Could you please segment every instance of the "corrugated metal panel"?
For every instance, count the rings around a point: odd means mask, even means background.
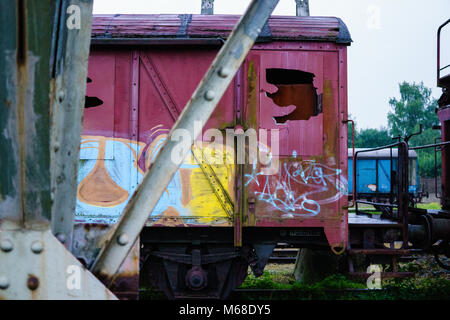
[[[227,38],[241,16],[235,15],[153,15],[120,15],[93,15],[92,33],[93,39],[135,38]],[[333,17],[307,17],[285,16],[272,16],[269,20],[268,25],[260,35],[260,39],[269,40],[296,40],[323,41],[349,44],[351,39],[346,26],[340,19]]]

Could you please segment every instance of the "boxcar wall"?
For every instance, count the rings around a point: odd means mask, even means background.
[[[271,17],[258,42],[252,49],[197,140],[204,142],[196,145],[185,159],[153,211],[149,212],[148,227],[232,227],[237,213],[245,231],[248,227],[321,229],[332,248],[345,248],[347,240],[347,128],[343,121],[347,119],[347,48],[351,40],[345,25],[338,18],[302,17]],[[94,16],[92,45],[89,61],[87,91],[81,144],[76,213],[76,223],[110,225],[116,223],[127,203],[166,140],[170,130],[239,17],[219,15],[209,16],[192,15]],[[246,140],[244,163],[236,161],[240,141]],[[252,132],[256,133],[256,143],[252,142]],[[248,161],[256,153],[256,161]]]

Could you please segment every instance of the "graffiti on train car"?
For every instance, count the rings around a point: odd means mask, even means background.
[[[277,175],[266,175],[262,172],[258,172],[256,166],[253,166],[253,170],[251,174],[245,174],[247,180],[245,186],[252,185],[257,190],[262,190],[254,192],[258,199],[269,204],[276,210],[283,212],[282,218],[288,218],[314,216],[318,214],[321,209],[321,205],[338,201],[341,197],[346,195],[347,189],[347,180],[340,169],[333,168],[320,163],[315,160],[301,160],[303,161],[283,162]],[[296,158],[296,153],[293,151],[293,157]]]
[[[81,141],[76,213],[76,221],[87,223],[115,223],[142,179],[145,171],[152,164],[167,138],[167,129],[156,126],[152,132],[155,136],[149,144],[125,139],[100,136],[83,136]],[[253,162],[251,174],[246,174],[245,186],[253,185],[255,189],[254,193],[260,200],[270,204],[274,209],[283,213],[282,217],[287,218],[315,216],[321,211],[321,205],[336,201],[347,192],[347,181],[339,169],[333,168],[312,160],[295,161],[297,157],[295,150],[292,155],[294,161],[279,162],[277,157],[272,157],[272,151],[265,143],[257,142],[258,157],[269,166],[262,167]],[[212,189],[211,181],[191,152],[184,160],[155,207],[149,215],[149,223],[155,225],[176,226],[190,224],[199,224],[230,225],[230,220]],[[223,187],[230,199],[234,199],[234,162],[233,145],[219,143],[201,144],[201,155],[211,162],[217,180]],[[270,168],[276,162],[277,169]],[[217,159],[224,160],[217,163]]]
[[[83,136],[81,140],[76,213],[76,221],[86,223],[115,223],[142,179],[146,168],[150,167],[168,135],[163,133],[156,136],[150,144],[123,139],[100,136]],[[187,156],[177,171],[154,209],[149,215],[149,221],[155,224],[174,225],[182,225],[188,223],[225,225],[230,223],[218,200],[212,192],[210,185],[199,165],[193,157]],[[228,160],[221,165],[214,164],[214,172],[228,194],[233,195],[234,174],[232,161]],[[212,153],[205,145],[204,154]],[[228,158],[232,155],[226,152],[222,157]]]

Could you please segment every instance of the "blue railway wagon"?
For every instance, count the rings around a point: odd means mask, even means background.
[[[391,190],[391,157],[389,148],[388,149],[359,153],[357,160],[357,183],[356,188],[357,198],[379,198],[377,199],[389,198]],[[417,155],[415,151],[409,150],[409,194],[416,195],[419,190],[419,180]],[[349,196],[353,197],[353,149],[348,148],[348,188]],[[397,171],[398,155],[397,149],[392,149],[392,170]],[[357,151],[368,150],[363,148],[355,148],[355,154]],[[396,194],[395,186],[392,193]]]

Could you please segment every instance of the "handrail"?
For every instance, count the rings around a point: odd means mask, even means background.
[[[440,41],[441,31],[446,25],[450,23],[450,19],[448,20],[438,28],[437,37],[437,86],[440,87],[440,79],[441,81],[440,75],[440,71],[446,68],[447,67],[445,67],[441,69],[440,66]]]
[[[388,149],[388,148],[392,150],[393,147],[397,147],[406,142],[397,142],[391,144],[374,148],[363,150],[359,150],[354,154],[353,159],[353,181],[355,193],[354,194],[354,202],[356,213],[358,210],[358,203],[362,203],[356,200],[356,193],[357,177],[356,172],[357,168],[356,167],[357,157],[359,153],[363,153],[376,151],[379,150]],[[392,152],[391,154],[390,160],[391,162],[391,167],[392,165]],[[391,194],[392,192],[392,182],[391,184]],[[376,205],[375,201],[374,203],[370,203],[370,204],[374,204]]]
[[[341,121],[344,123],[347,123],[347,125],[350,121],[352,124],[352,147],[353,171],[353,175],[354,175],[356,170],[355,153],[355,124],[354,120],[349,119]],[[356,196],[356,188],[355,179],[353,179],[353,201],[352,205],[348,205],[347,207],[350,208],[355,206]]]
[[[419,146],[414,147],[410,147],[409,150],[417,150],[429,148],[443,146],[449,145],[450,143],[450,141],[447,141],[443,142],[434,144]]]
[[[437,189],[437,153],[438,147],[444,147],[439,150],[440,151],[448,145],[450,145],[450,141],[444,141],[444,142],[427,145],[412,147],[408,149],[413,150],[419,150],[429,148],[435,148],[435,194],[436,198],[440,199],[441,198],[438,194]],[[435,139],[435,143],[438,139],[442,139],[440,137]]]

